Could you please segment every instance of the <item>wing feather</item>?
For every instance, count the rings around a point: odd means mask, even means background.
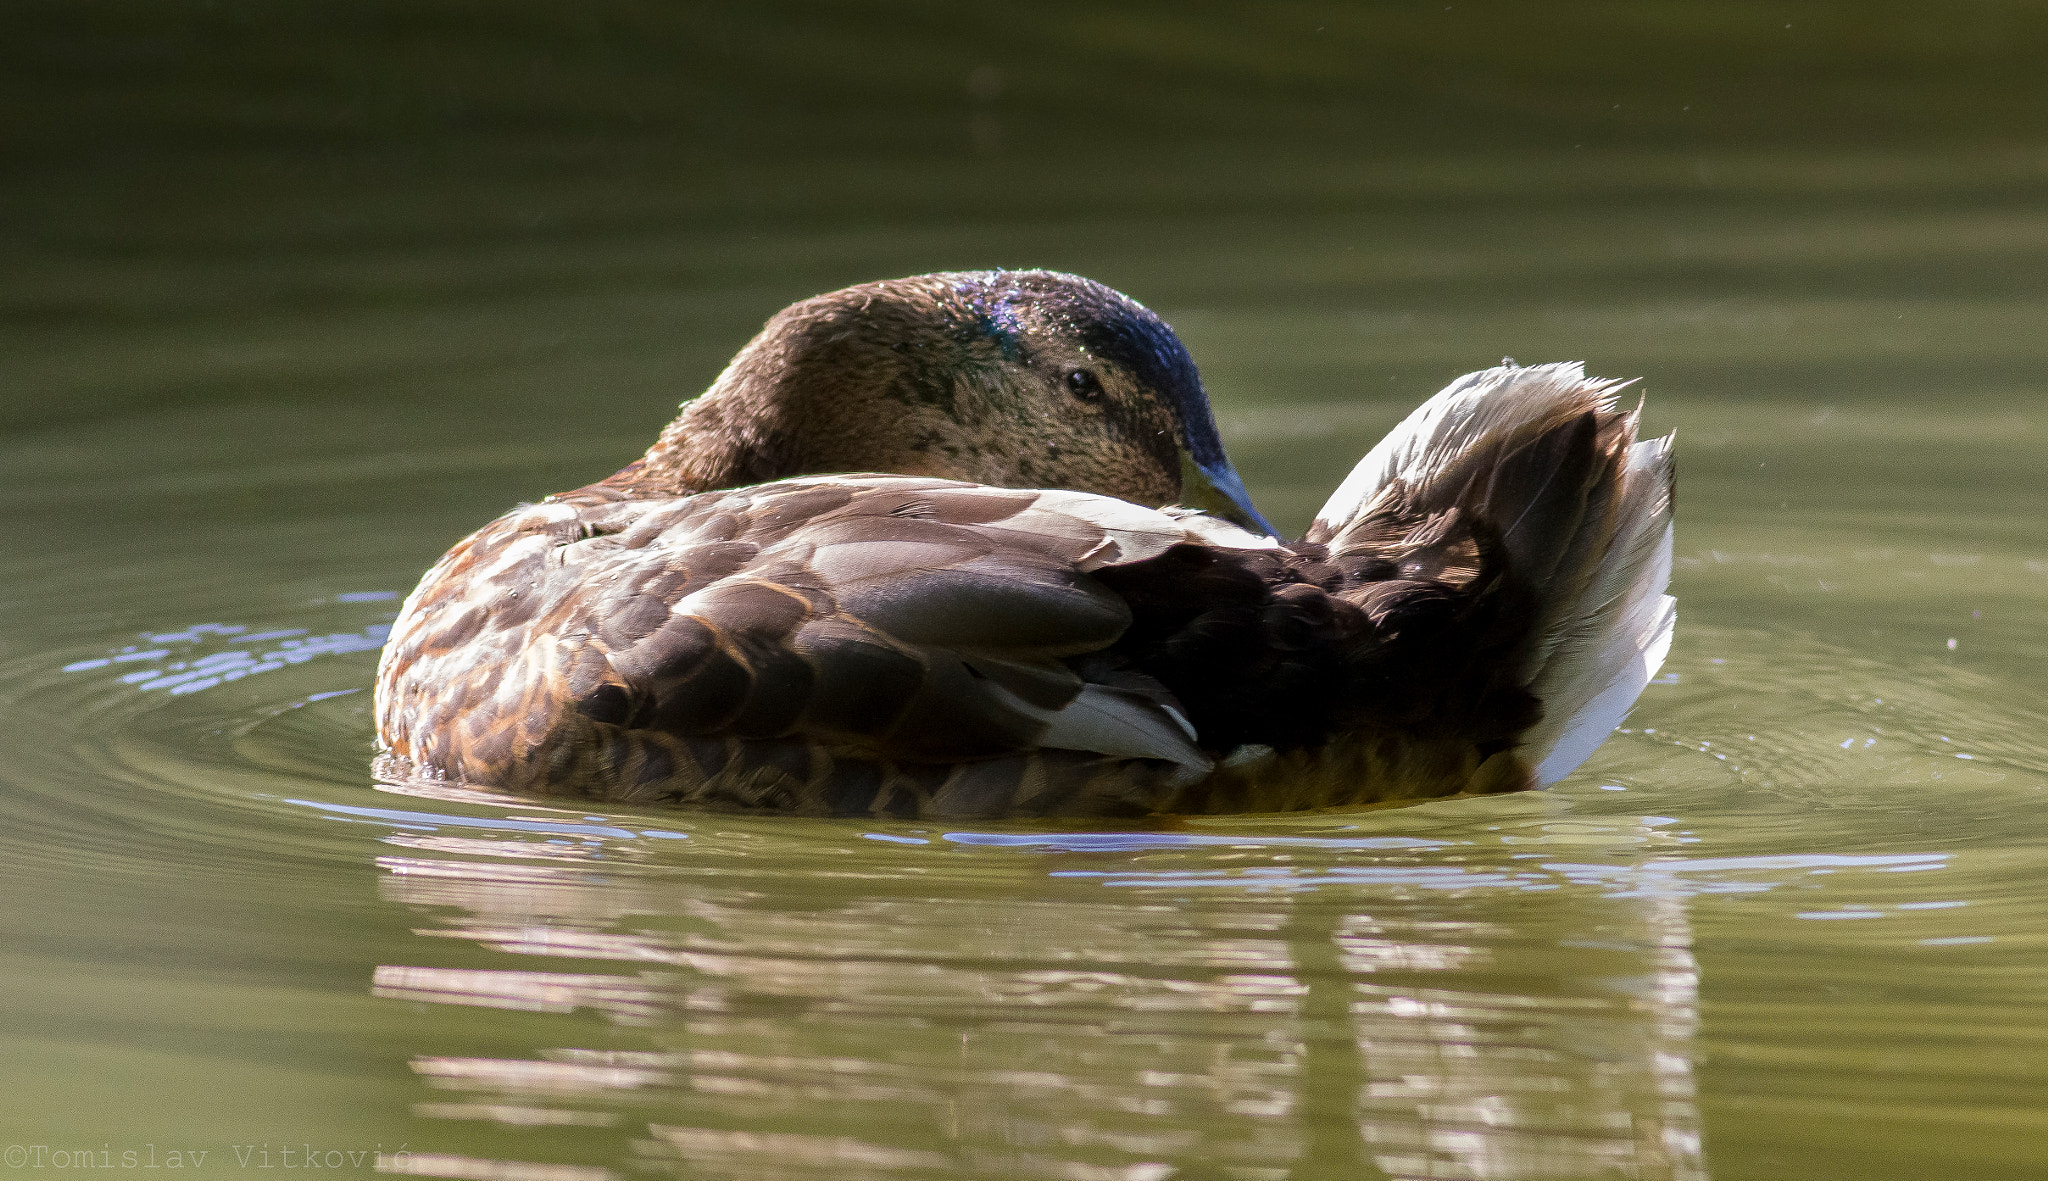
[[[1129,627],[1130,608],[1088,572],[1153,557],[1189,539],[1256,549],[1272,543],[1198,515],[1161,512],[1114,499],[1070,492],[997,489],[923,478],[869,476],[799,480],[678,499],[535,505],[501,520],[491,594],[517,582],[524,597],[515,629],[502,609],[449,614],[446,633],[502,632],[468,649],[518,655],[483,681],[503,698],[497,709],[467,713],[492,733],[468,745],[502,759],[510,747],[539,745],[548,729],[605,723],[694,743],[821,741],[862,757],[929,762],[983,758],[1047,747],[1118,757],[1168,760],[1195,774],[1209,766],[1173,698],[1162,689],[1092,683],[1067,660],[1107,648]],[[996,788],[977,779],[954,790],[970,797]],[[553,699],[551,717],[525,716]],[[415,678],[448,672],[418,667]]]

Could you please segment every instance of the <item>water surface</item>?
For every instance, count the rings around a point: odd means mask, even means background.
[[[70,161],[25,190],[37,232],[13,243],[1,466],[13,535],[0,554],[0,925],[0,1061],[13,1086],[0,1117],[8,1168],[180,1154],[201,1176],[305,1165],[464,1178],[1717,1178],[2036,1177],[2048,1170],[2047,894],[2048,610],[2045,155],[2006,147],[1593,144],[1463,151],[1454,144],[1320,158],[1227,145],[1199,158],[997,152],[970,101],[951,124],[956,155],[663,164],[638,187],[506,163],[475,141],[455,164],[330,143]],[[1679,431],[1678,643],[1634,715],[1585,768],[1548,793],[1357,814],[1215,819],[1155,830],[977,828],[568,809],[477,795],[399,796],[370,781],[369,677],[396,599],[447,544],[515,502],[585,482],[629,459],[768,314],[795,297],[865,278],[988,264],[1064,266],[1124,287],[1177,324],[1203,368],[1236,460],[1268,514],[1296,528],[1379,434],[1442,383],[1508,355],[1645,377],[1649,429]]]

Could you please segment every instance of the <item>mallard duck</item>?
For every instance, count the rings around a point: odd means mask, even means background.
[[[1541,786],[1577,767],[1617,724],[1659,665],[1672,635],[1670,439],[1636,441],[1638,414],[1616,408],[1621,383],[1586,378],[1578,365],[1500,366],[1462,378],[1427,402],[1363,459],[1299,541],[1281,542],[1258,514],[1222,448],[1195,365],[1163,320],[1111,288],[1067,274],[997,271],[931,275],[855,286],[779,312],[638,460],[596,483],[513,510],[454,546],[405,601],[377,671],[379,773],[542,794],[851,817],[1125,816],[1346,807]]]

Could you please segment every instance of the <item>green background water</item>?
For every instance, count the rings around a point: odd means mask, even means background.
[[[2020,1178],[2048,1174],[2048,863],[2047,470],[2048,94],[2038,77],[2048,9],[2020,4],[984,6],[806,4],[719,10],[648,4],[34,3],[12,5],[0,63],[0,476],[10,508],[0,581],[0,1171],[179,1163],[209,1177],[305,1165],[457,1177],[916,1178]],[[1230,819],[1139,837],[570,810],[382,793],[369,780],[368,680],[393,600],[448,543],[505,508],[617,467],[780,305],[872,277],[990,265],[1063,267],[1118,285],[1167,315],[1200,361],[1233,454],[1268,514],[1296,528],[1383,430],[1449,378],[1509,355],[1645,377],[1650,428],[1679,430],[1678,640],[1660,683],[1587,767],[1548,794],[1345,816]]]

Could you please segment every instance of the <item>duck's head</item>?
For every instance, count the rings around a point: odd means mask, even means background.
[[[644,458],[610,481],[648,490],[697,491],[828,472],[872,471],[934,476],[1012,487],[1055,487],[1106,494],[1152,506],[1179,504],[1205,509],[1261,532],[1269,532],[1223,450],[1196,367],[1174,332],[1152,311],[1104,285],[1075,276],[1047,271],[992,271],[936,274],[864,284],[801,301],[773,317],[704,395],[689,403]]]

